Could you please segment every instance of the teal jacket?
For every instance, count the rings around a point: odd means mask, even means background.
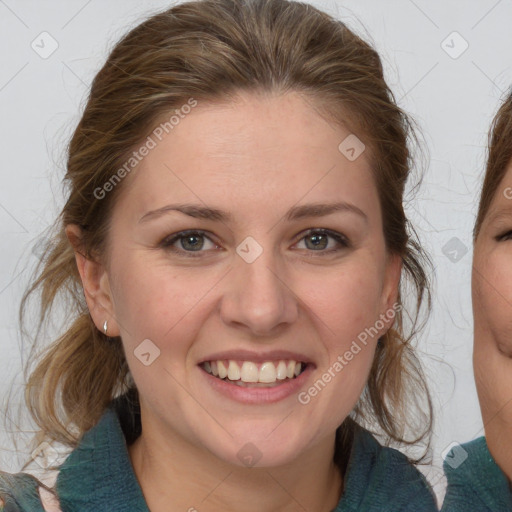
[[[470,442],[458,446],[459,455],[451,458],[449,453],[443,464],[448,484],[441,512],[512,512],[512,493],[507,478],[494,460],[488,449],[484,436]]]
[[[127,448],[140,432],[140,416],[135,417],[128,414],[120,396],[111,403],[96,426],[85,433],[77,448],[71,452],[60,467],[56,482],[56,488],[62,512],[150,512],[132,467]],[[402,453],[394,449],[381,446],[368,431],[359,428],[355,437],[345,478],[345,490],[334,512],[438,512],[435,497],[424,476],[410,464]],[[26,473],[11,474],[0,471],[0,496],[7,502],[3,512],[44,512],[38,493],[38,480]]]

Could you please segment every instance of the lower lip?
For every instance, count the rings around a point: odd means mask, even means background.
[[[272,387],[242,387],[235,384],[232,384],[213,376],[200,367],[198,368],[204,376],[208,384],[215,390],[221,394],[233,400],[244,403],[255,404],[268,404],[277,402],[285,399],[297,393],[309,377],[314,368],[312,364],[308,364],[305,370],[299,376],[295,378]]]

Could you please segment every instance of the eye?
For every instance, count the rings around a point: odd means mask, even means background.
[[[501,241],[506,241],[511,239],[512,237],[512,230],[508,230],[510,231],[506,231],[500,235],[499,235],[495,237],[496,241],[500,242]]]
[[[213,249],[218,247],[202,230],[187,230],[172,235],[164,239],[158,246],[164,249],[186,257],[200,257],[202,253],[207,252],[203,249]],[[312,252],[318,252],[324,254],[328,254],[336,252],[342,249],[350,247],[350,244],[346,237],[339,233],[324,229],[311,229],[301,238],[299,242],[306,241],[306,249]],[[324,250],[329,247],[329,239],[336,241],[328,250]],[[205,244],[206,239],[208,242]]]
[[[339,233],[324,229],[310,229],[300,241],[305,240],[306,249],[311,249],[313,252],[330,253],[336,252],[342,249],[350,247],[350,244],[347,238],[343,235]],[[322,250],[329,247],[329,238],[335,241],[334,248],[330,248],[327,250]],[[338,247],[335,247],[337,243]]]
[[[210,238],[205,235],[205,232],[197,230],[188,230],[170,236],[164,239],[159,245],[163,248],[172,252],[178,253],[187,257],[200,257],[202,250],[205,246],[204,240],[208,240],[211,244],[209,248],[218,247],[217,245],[212,242]],[[176,242],[180,244],[181,248],[175,247]]]

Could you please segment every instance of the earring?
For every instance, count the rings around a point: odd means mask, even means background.
[[[107,333],[107,328],[108,330],[107,324],[107,320],[105,320],[103,327],[103,329],[106,336]]]

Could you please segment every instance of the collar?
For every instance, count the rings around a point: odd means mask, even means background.
[[[126,407],[129,395],[125,394],[110,403],[97,425],[84,434],[77,448],[72,451],[61,466],[57,479],[56,486],[62,509],[71,512],[89,510],[100,512],[149,512],[146,502],[132,466],[127,447],[127,441],[133,440],[140,431],[140,419],[137,427],[136,414],[130,414],[131,410]]]
[[[486,506],[485,510],[500,511],[507,511],[512,510],[512,495],[507,478],[490,453],[485,437],[483,436],[472,441],[462,444],[459,449],[467,456],[460,464],[456,466],[447,462],[456,455],[453,451],[448,454],[443,464],[448,482],[448,487],[442,510],[449,510],[451,506],[458,504],[469,502],[474,505],[479,502]]]

